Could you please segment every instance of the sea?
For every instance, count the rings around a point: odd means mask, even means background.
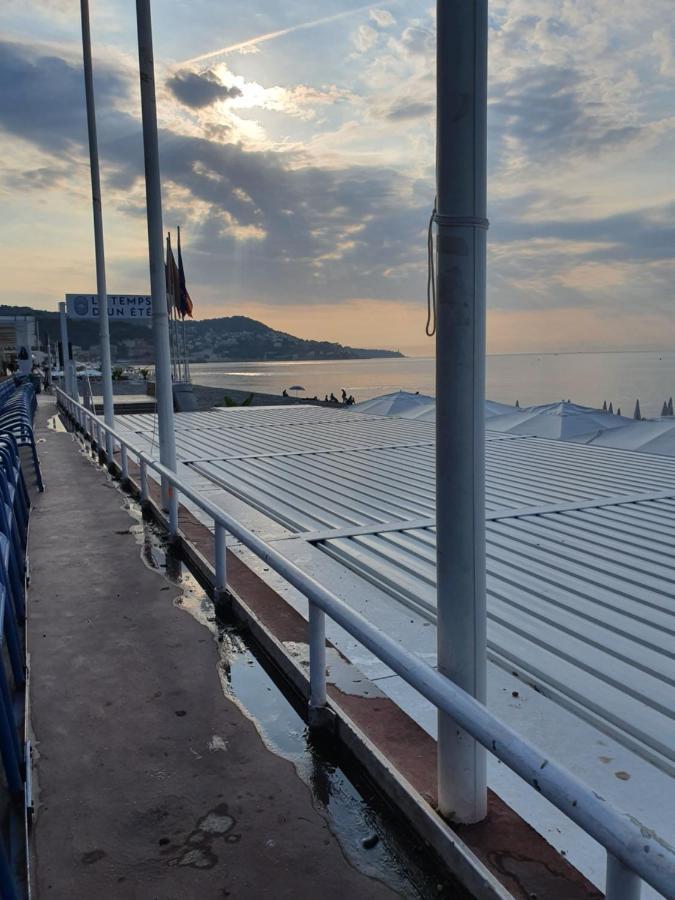
[[[605,401],[626,415],[632,416],[638,399],[643,417],[660,415],[664,400],[675,395],[675,352],[624,351],[620,352],[594,352],[488,355],[486,370],[486,396],[491,400],[523,406],[566,400],[593,407],[601,407]],[[343,389],[358,402],[380,395],[402,390],[433,396],[435,392],[435,360],[432,356],[359,360],[259,362],[229,362],[194,364],[191,368],[193,383],[256,392],[281,394],[285,388],[291,396],[323,398],[332,392],[339,397]]]

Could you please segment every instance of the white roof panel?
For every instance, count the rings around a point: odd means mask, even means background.
[[[675,765],[675,459],[610,448],[487,431],[486,437],[488,641],[494,692],[494,672],[515,673],[548,703],[546,715],[531,728],[555,735],[564,712],[599,736],[579,756],[604,766],[606,740],[635,756],[634,777],[644,779],[646,795],[656,790],[653,773],[658,773],[660,790],[672,797]],[[425,646],[424,658],[431,658],[435,617],[434,426],[423,421],[347,414],[342,410],[295,406],[176,414],[177,449],[182,472],[191,473],[195,484],[213,486],[213,500],[256,521],[256,531],[272,535],[277,547],[367,615],[374,615],[383,628],[398,628],[395,639]],[[118,421],[146,446],[153,440],[153,416],[122,416]],[[363,662],[364,654],[349,641],[340,649]],[[408,710],[425,717],[424,703]],[[529,813],[532,807],[526,799],[519,811]],[[641,790],[630,782],[635,798]],[[379,683],[386,692],[387,675]]]

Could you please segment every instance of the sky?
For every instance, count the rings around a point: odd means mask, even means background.
[[[434,196],[435,6],[414,0],[366,5],[338,0],[259,0],[226,4],[203,0],[153,0],[153,21],[165,228],[181,227],[188,283],[198,317],[245,314],[299,336],[431,355],[434,342],[426,338],[426,230]],[[668,0],[490,0],[488,144],[488,352],[673,348],[675,339],[675,18]],[[53,309],[66,292],[94,292],[95,275],[79,11],[77,0],[4,0],[0,37],[0,302]],[[109,292],[149,292],[135,13],[134,0],[90,0]]]

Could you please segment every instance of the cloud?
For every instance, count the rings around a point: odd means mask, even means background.
[[[0,128],[17,137],[30,141],[49,154],[62,151],[82,143],[86,136],[86,117],[84,103],[84,88],[81,62],[75,63],[26,44],[14,43],[0,41]],[[109,66],[98,64],[97,68],[96,91],[97,102],[101,108],[112,107],[115,99],[126,94],[127,88],[125,78]]]
[[[209,70],[202,73],[186,71],[179,71],[167,80],[167,86],[176,98],[185,105],[194,109],[200,109],[211,105],[219,101],[241,96],[242,92],[240,88],[235,85],[229,87],[222,83],[213,71]]]
[[[386,118],[392,121],[403,121],[426,117],[430,116],[435,110],[435,103],[429,102],[401,99],[391,106],[386,113]]]
[[[395,24],[395,20],[392,14],[387,10],[377,8],[375,9],[371,9],[369,13],[369,17],[379,28],[387,28],[392,26]]]
[[[493,132],[498,132],[498,139],[503,153],[507,142],[518,147],[534,163],[548,162],[552,159],[586,156],[627,146],[645,135],[647,128],[633,115],[626,114],[619,119],[611,105],[599,95],[592,99],[587,96],[587,81],[581,72],[573,68],[546,65],[525,69],[509,81],[494,86],[490,95],[490,113]]]
[[[378,32],[373,28],[366,24],[360,24],[354,33],[352,38],[354,45],[360,53],[364,53],[373,48],[378,39]]]
[[[415,24],[404,28],[398,41],[397,42],[400,47],[407,55],[416,56],[425,56],[429,57],[435,52],[435,34],[431,29]]]
[[[302,30],[312,29],[339,21],[370,9],[370,4],[356,7],[326,16],[300,23],[284,28],[262,34],[255,37],[202,54],[185,61],[183,65],[191,64],[237,51],[244,53],[249,52],[255,52],[259,49],[259,45]],[[378,10],[373,12],[386,15],[386,11]],[[394,0],[384,0],[385,4]]]
[[[342,54],[337,67],[319,45],[320,65],[276,69],[271,58],[247,59],[236,69],[219,63],[199,75],[186,67],[159,77],[160,150],[166,222],[183,222],[199,293],[216,312],[222,301],[335,306],[349,316],[349,297],[422,305],[425,285],[425,230],[433,194],[434,35],[431,13],[390,23],[379,6],[363,16],[357,39],[363,55],[355,66],[350,50],[354,22],[329,51]],[[495,0],[491,54],[489,304],[503,310],[579,309],[581,305],[626,315],[638,295],[642,309],[662,310],[672,299],[675,204],[653,198],[673,199],[650,166],[659,165],[657,135],[668,135],[667,103],[651,89],[657,70],[670,67],[670,44],[645,27],[651,58],[632,33],[641,23],[621,9],[619,29],[593,26],[605,0],[589,0],[589,7],[541,0]],[[80,188],[87,217],[86,125],[79,49],[56,51],[8,43],[0,48],[0,129],[37,149],[7,139],[3,149],[8,180],[16,189],[39,188],[41,215],[57,192]],[[118,223],[109,243],[112,254],[144,213],[140,120],[137,111],[137,74],[105,60],[96,65],[100,145],[107,221]],[[115,275],[130,284],[147,265],[136,243]],[[640,166],[625,161],[642,153]],[[618,47],[613,62],[608,46]]]

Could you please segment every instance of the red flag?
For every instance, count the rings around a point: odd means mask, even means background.
[[[177,308],[182,318],[185,318],[186,315],[192,318],[193,308],[193,304],[186,287],[186,283],[181,251],[180,234],[180,226],[177,227],[178,243],[178,255],[179,287]]]

